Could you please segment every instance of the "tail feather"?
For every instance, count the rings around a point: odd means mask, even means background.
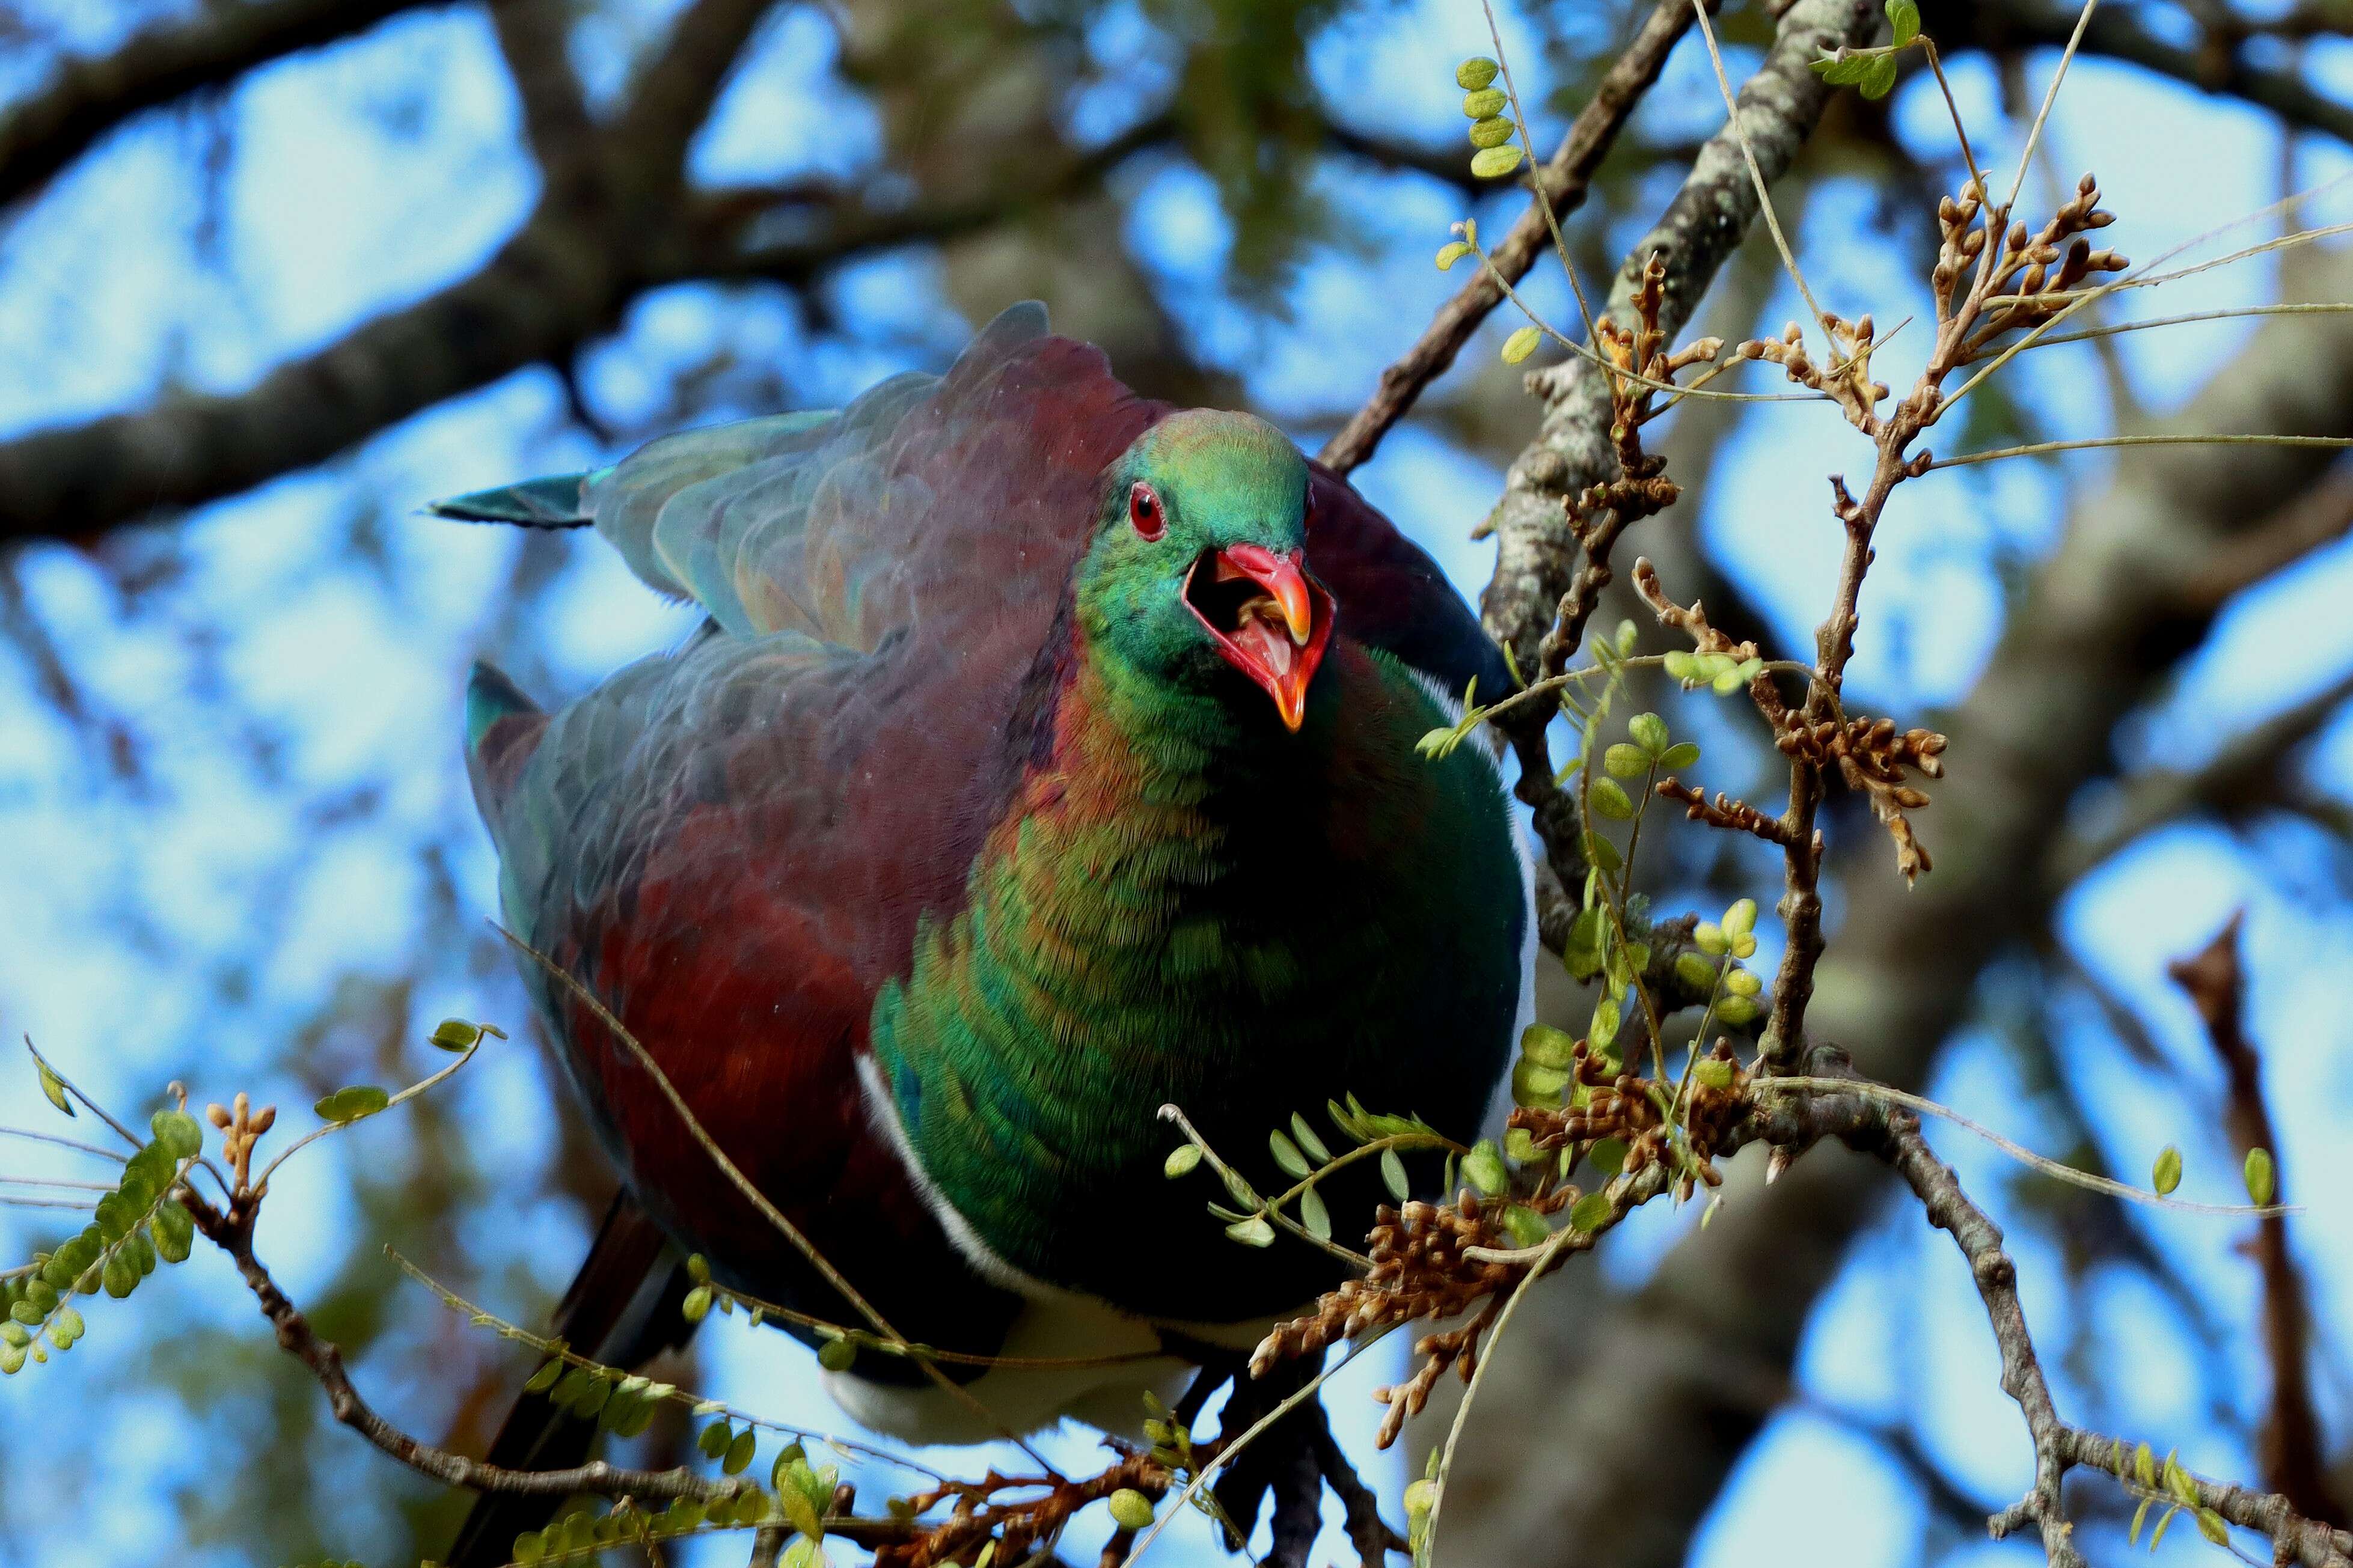
[[[685,1344],[693,1331],[680,1310],[690,1281],[659,1229],[625,1193],[617,1195],[575,1280],[554,1314],[553,1332],[582,1356],[635,1372],[664,1352]],[[573,1468],[586,1460],[597,1425],[560,1411],[544,1394],[520,1394],[484,1456],[486,1462],[511,1469],[546,1470]],[[544,1528],[563,1499],[487,1494],[478,1498],[444,1561],[451,1568],[491,1568],[510,1562],[517,1535]]]
[[[588,525],[594,519],[585,505],[585,493],[596,474],[569,474],[546,477],[430,502],[425,509],[428,513],[455,520],[545,529],[567,529]]]

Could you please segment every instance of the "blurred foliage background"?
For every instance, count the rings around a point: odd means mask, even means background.
[[[437,1018],[524,1019],[457,748],[464,668],[480,655],[554,700],[690,629],[591,539],[466,529],[417,515],[429,498],[609,458],[672,426],[840,401],[890,371],[941,365],[1001,305],[1036,296],[1147,395],[1259,410],[1316,447],[1458,285],[1429,264],[1458,217],[1503,232],[1525,195],[1470,181],[1451,66],[1488,45],[1473,0],[0,0],[0,1034],[28,1034],[99,1098],[143,1116],[168,1082],[300,1108],[340,1084],[419,1077]],[[1953,732],[1952,780],[1920,822],[1939,870],[1906,900],[1867,816],[1836,816],[1832,926],[1866,957],[1826,973],[1828,1017],[1898,1023],[1914,1079],[2025,1142],[2131,1179],[2166,1142],[2189,1152],[2188,1196],[2234,1188],[2221,1063],[2166,969],[2243,910],[2247,1006],[2288,1197],[2314,1205],[2290,1229],[2328,1508],[2353,1508],[2353,1098],[2347,1093],[2353,658],[2353,478],[2214,447],[2169,468],[2111,452],[1961,468],[1905,489],[1882,537],[1850,699]],[[2026,1483],[2027,1448],[1961,1265],[1916,1218],[1824,1152],[1767,1198],[1747,1159],[1707,1237],[1657,1205],[1549,1291],[1472,1441],[1448,1523],[1453,1561],[1598,1564],[2031,1561],[1981,1529]],[[341,1433],[218,1258],[204,1248],[58,1363],[0,1384],[0,1563],[412,1562],[439,1547],[463,1507]],[[480,1445],[527,1364],[398,1279],[385,1244],[507,1316],[532,1321],[565,1285],[611,1184],[539,1046],[521,1027],[442,1093],[307,1153],[271,1198],[260,1248],[383,1408],[417,1432]],[[2332,0],[2119,0],[2099,9],[2027,190],[2056,193],[2095,168],[2121,220],[2105,237],[2137,260],[2353,169],[2353,10]],[[1936,1135],[2008,1227],[2066,1402],[2213,1473],[2258,1476],[2279,1373],[2262,1331],[2265,1286],[2230,1224],[2149,1219]],[[1631,542],[1719,621],[1798,648],[1827,604],[1838,542],[1822,476],[1866,456],[1822,408],[1711,403],[1679,414],[1666,445],[1687,499]],[[2353,435],[2352,348],[2336,317],[2200,321],[2030,354],[1972,399],[1939,453],[2231,416],[2293,393],[2317,429]],[[1936,83],[1910,78],[1882,103],[1842,93],[1777,197],[1817,292],[1844,314],[1925,315],[1934,204],[1958,167]],[[1493,558],[1472,536],[1535,420],[1496,318],[1356,479],[1475,595]],[[1704,52],[1687,37],[1567,226],[1586,277],[1606,279],[1724,117]],[[2013,159],[2074,12],[2050,0],[1924,5],[1983,156]],[[1546,152],[1650,5],[1531,0],[1497,10]],[[2259,257],[2114,304],[2111,321],[2352,294],[2353,264],[2326,242]],[[805,1353],[726,1323],[664,1376],[825,1425]],[[1662,835],[1653,895],[1671,909],[1773,895],[1771,862],[1699,833]],[[1752,241],[1721,279],[1700,326],[1736,339],[1802,313],[1768,248]],[[1756,785],[1776,760],[1725,708],[1650,692],[1709,744],[1711,788]],[[2335,191],[2241,228],[2200,255],[2348,216]],[[1735,77],[1772,35],[1771,7],[1742,0],[1717,20]],[[16,1258],[61,1234],[59,1215],[0,1208],[0,1250]],[[47,1118],[29,1065],[0,1071],[0,1122]],[[1330,1395],[1361,1451],[1374,1367]],[[1529,297],[1556,322],[1574,315],[1556,268],[1539,267]],[[2093,1510],[2086,1542],[2120,1560],[2123,1518]],[[1916,326],[1883,352],[1901,385],[1926,337]],[[72,1173],[29,1146],[9,1149],[11,1174]],[[2211,1551],[2182,1530],[2160,1557]]]

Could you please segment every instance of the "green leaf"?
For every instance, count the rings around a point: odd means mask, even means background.
[[[1525,1205],[1514,1204],[1505,1209],[1502,1217],[1503,1226],[1516,1244],[1522,1247],[1540,1246],[1550,1239],[1552,1231],[1545,1217]]]
[[[174,1264],[185,1261],[191,1253],[194,1230],[193,1218],[185,1208],[175,1201],[167,1200],[157,1208],[150,1226],[155,1248],[164,1260]]]
[[[37,1056],[34,1059],[39,1082],[43,1092],[54,1108],[70,1118],[77,1115],[63,1083],[43,1060]]]
[[[1253,1216],[1228,1226],[1225,1232],[1229,1238],[1240,1244],[1255,1247],[1263,1247],[1271,1245],[1276,1233],[1267,1220],[1261,1216]]]
[[[563,1373],[566,1363],[559,1357],[551,1357],[535,1371],[523,1385],[523,1392],[533,1394],[543,1393],[550,1389]]]
[[[2198,1508],[2193,1515],[2201,1534],[2211,1542],[2219,1546],[2228,1546],[2230,1539],[2228,1524],[2219,1513],[2208,1508]]]
[[[681,1304],[681,1315],[689,1323],[699,1323],[707,1316],[712,1302],[712,1290],[709,1285],[702,1285],[689,1290]]]
[[[1704,679],[1699,658],[1695,654],[1683,650],[1674,650],[1664,654],[1662,667],[1670,677],[1684,683],[1694,683]]]
[[[1123,1530],[1134,1531],[1149,1528],[1155,1517],[1155,1508],[1151,1500],[1139,1490],[1124,1488],[1114,1491],[1108,1500],[1108,1509],[1115,1524]]]
[[[1612,1208],[1606,1193],[1595,1192],[1581,1197],[1572,1207],[1569,1214],[1569,1222],[1572,1227],[1581,1233],[1589,1233],[1598,1229],[1609,1219]]]
[[[1462,241],[1453,241],[1441,247],[1436,254],[1435,263],[1439,270],[1447,271],[1457,262],[1472,253],[1473,247]]]
[[[1717,981],[1717,969],[1701,953],[1687,950],[1678,953],[1675,962],[1676,979],[1689,990],[1704,994],[1713,990]]]
[[[1291,1128],[1294,1140],[1304,1153],[1318,1165],[1328,1163],[1331,1158],[1330,1151],[1316,1134],[1302,1114],[1294,1112],[1291,1119]]]
[[[1502,114],[1508,107],[1509,100],[1502,89],[1490,86],[1466,92],[1461,102],[1462,111],[1466,119],[1475,121],[1482,121]]]
[[[1195,1170],[1201,1163],[1202,1152],[1198,1146],[1188,1142],[1173,1148],[1164,1163],[1164,1174],[1170,1179],[1180,1178]]]
[[[1500,116],[1473,121],[1468,129],[1468,138],[1474,148],[1482,150],[1501,146],[1510,142],[1514,132],[1514,126],[1510,120]]]
[[[1661,716],[1653,712],[1643,712],[1628,721],[1630,738],[1652,759],[1662,758],[1671,744],[1671,736],[1667,724]]]
[[[757,1440],[755,1429],[747,1426],[729,1443],[721,1463],[723,1473],[728,1476],[739,1475],[748,1468],[755,1456]]]
[[[1595,1048],[1606,1047],[1614,1040],[1622,1021],[1620,1005],[1615,997],[1605,995],[1596,1003],[1588,1026],[1588,1040]]]
[[[1886,97],[1895,85],[1899,75],[1899,65],[1894,54],[1891,52],[1880,55],[1873,60],[1858,89],[1865,99],[1874,100]]]
[[[1637,744],[1621,742],[1609,745],[1604,754],[1604,768],[1612,778],[1622,779],[1635,777],[1647,772],[1653,760],[1651,753]]]
[[[1694,1065],[1694,1077],[1700,1083],[1709,1088],[1720,1090],[1729,1089],[1733,1081],[1735,1068],[1733,1063],[1719,1058],[1709,1057],[1702,1059]]]
[[[1605,777],[1592,781],[1588,790],[1588,802],[1593,812],[1605,818],[1622,821],[1630,819],[1634,815],[1634,807],[1625,790],[1612,778]]]
[[[1316,1190],[1311,1186],[1302,1193],[1299,1204],[1301,1223],[1309,1233],[1320,1240],[1329,1240],[1332,1234],[1332,1225],[1325,1204]]]
[[[1588,832],[1585,837],[1584,846],[1588,861],[1595,867],[1606,873],[1615,873],[1622,868],[1623,859],[1616,846],[1608,838],[1597,833]],[[1596,784],[1608,784],[1611,782],[1605,779]]]
[[[313,1109],[322,1121],[338,1125],[348,1123],[385,1110],[390,1098],[383,1089],[374,1086],[351,1086],[337,1090],[317,1101]]]
[[[1402,1160],[1395,1147],[1383,1150],[1378,1162],[1384,1184],[1393,1198],[1402,1205],[1410,1195],[1410,1187]]]
[[[1659,764],[1663,771],[1673,772],[1687,769],[1695,764],[1701,756],[1701,749],[1695,742],[1681,742],[1671,745],[1658,757]]]
[[[1744,1026],[1751,1022],[1758,1016],[1760,1009],[1755,999],[1746,995],[1728,994],[1716,1001],[1715,1016],[1725,1024],[1736,1026]]]
[[[1483,1195],[1494,1195],[1506,1190],[1510,1182],[1510,1173],[1500,1150],[1493,1140],[1482,1139],[1462,1162],[1463,1176]]]
[[[2133,1517],[2128,1533],[2128,1546],[2136,1545],[2148,1512],[2156,1499],[2152,1497],[2143,1497]]]
[[[2161,1196],[2169,1194],[2179,1186],[2182,1172],[2182,1157],[2177,1147],[2168,1144],[2160,1152],[2154,1163],[2152,1171],[2152,1184],[2156,1193]]]
[[[1467,90],[1475,91],[1485,89],[1496,79],[1500,69],[1498,62],[1490,57],[1475,56],[1464,59],[1458,67],[1454,77],[1458,85]]]
[[[469,1049],[480,1039],[482,1032],[475,1024],[457,1018],[446,1018],[438,1024],[428,1037],[429,1043],[439,1048],[455,1053]]]
[[[1587,1154],[1587,1163],[1597,1175],[1605,1178],[1615,1176],[1622,1171],[1630,1150],[1624,1141],[1614,1137],[1596,1141]]]
[[[167,1109],[156,1111],[151,1119],[151,1128],[156,1142],[164,1148],[174,1162],[194,1158],[203,1151],[203,1137],[201,1129],[195,1119],[182,1110]]]
[[[1567,1070],[1546,1068],[1525,1057],[1513,1068],[1512,1086],[1514,1103],[1525,1108],[1558,1108],[1561,1097],[1571,1080]]]
[[[1575,1053],[1575,1039],[1565,1031],[1542,1024],[1531,1024],[1523,1033],[1520,1042],[1522,1055],[1541,1067],[1556,1069],[1566,1069],[1573,1067]]]
[[[1524,150],[1514,144],[1480,150],[1471,161],[1472,173],[1476,177],[1483,179],[1495,178],[1512,174],[1525,156]]]
[[[857,1355],[856,1345],[850,1341],[845,1337],[828,1339],[819,1347],[817,1359],[824,1370],[833,1373],[846,1373],[854,1365]]]
[[[1899,48],[1908,46],[1920,33],[1921,17],[1915,0],[1885,0],[1884,9],[1893,28],[1893,42]]]
[[[1722,957],[1729,951],[1729,942],[1722,928],[1712,922],[1702,921],[1695,926],[1693,938],[1694,943],[1702,952],[1714,956]]]
[[[697,1436],[697,1448],[706,1458],[718,1459],[727,1452],[733,1437],[733,1432],[729,1421],[722,1420],[706,1426]]]
[[[1524,326],[1511,333],[1502,347],[1501,357],[1504,363],[1516,364],[1527,359],[1538,345],[1542,335],[1540,330],[1533,326]]]
[[[1285,1173],[1296,1178],[1304,1178],[1310,1173],[1312,1167],[1299,1149],[1283,1131],[1278,1130],[1269,1132],[1269,1146],[1275,1163]]]
[[[2257,1205],[2268,1206],[2274,1200],[2276,1181],[2274,1163],[2269,1151],[2257,1147],[2250,1149],[2245,1160],[2243,1173],[2245,1186],[2251,1199]]]

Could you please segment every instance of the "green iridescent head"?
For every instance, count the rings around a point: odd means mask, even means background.
[[[1310,474],[1304,457],[1267,422],[1245,414],[1198,409],[1172,415],[1145,432],[1106,469],[1097,535],[1079,574],[1076,608],[1086,639],[1148,679],[1239,701],[1253,699],[1252,684],[1271,700],[1282,724],[1295,731],[1303,717],[1306,692],[1329,639],[1334,615],[1331,596],[1304,573]]]

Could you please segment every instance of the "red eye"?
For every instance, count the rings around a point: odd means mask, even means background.
[[[1162,504],[1156,493],[1148,483],[1138,481],[1132,486],[1129,501],[1130,521],[1137,534],[1147,542],[1159,540],[1165,532],[1166,525]]]

